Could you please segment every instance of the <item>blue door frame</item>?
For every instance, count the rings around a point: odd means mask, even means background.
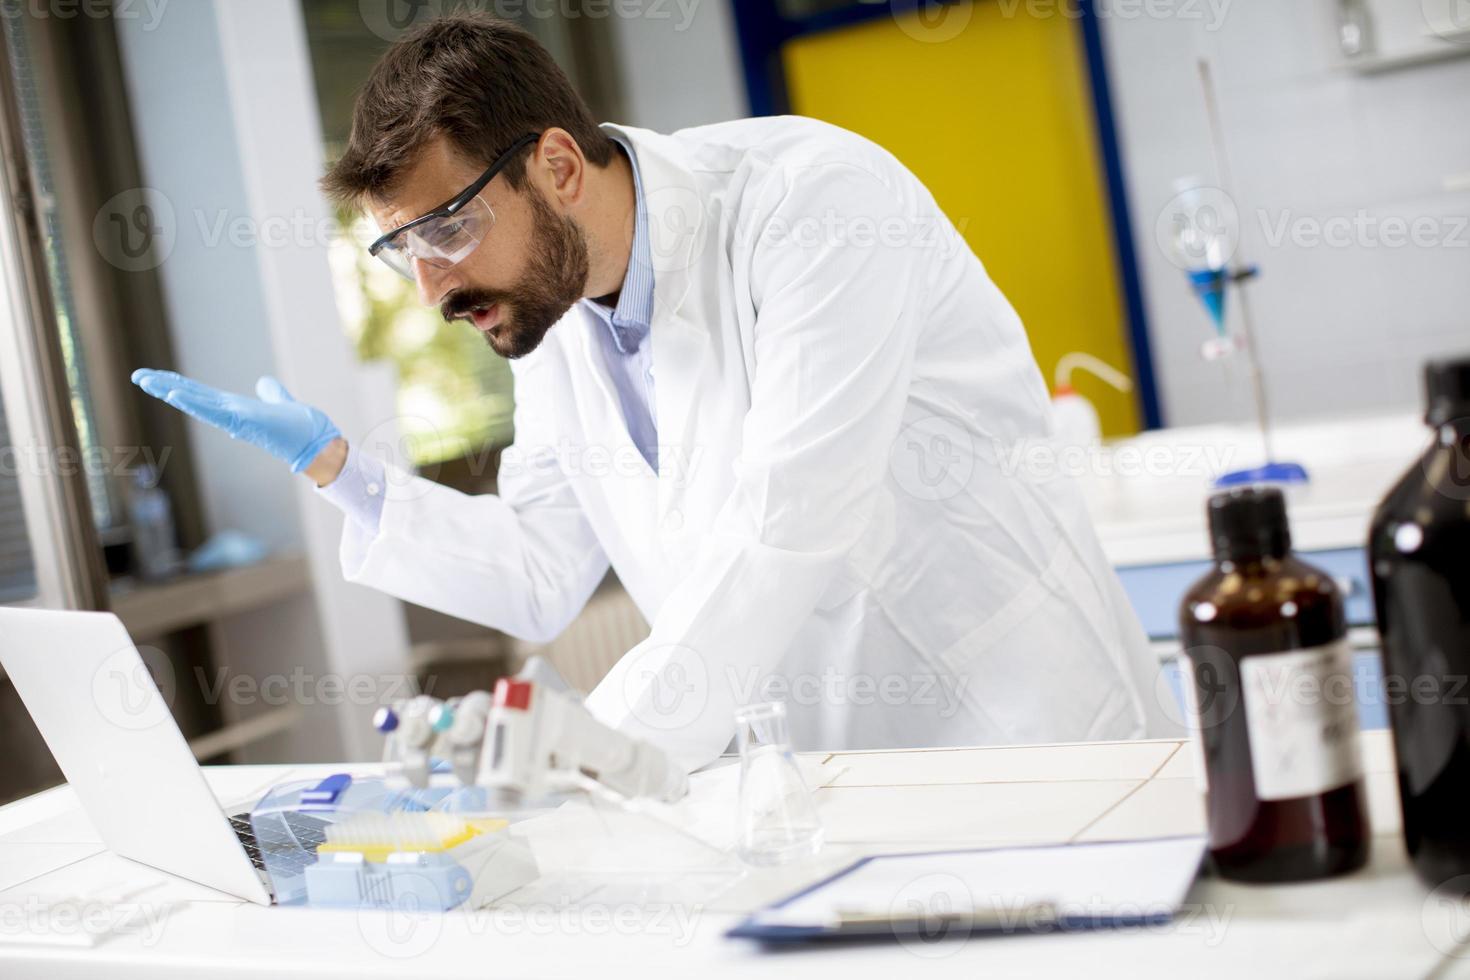
[[[1112,234],[1125,305],[1139,411],[1146,429],[1160,428],[1162,421],[1133,232],[1106,63],[1094,0],[1074,0],[1086,57],[1095,122],[1112,222]],[[913,13],[964,0],[897,0],[858,2],[796,20],[782,16],[776,0],[732,0],[750,108],[753,115],[775,115],[791,111],[781,53],[783,46],[790,40],[880,18]]]

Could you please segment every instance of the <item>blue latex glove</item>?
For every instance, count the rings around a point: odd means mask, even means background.
[[[260,378],[256,386],[257,399],[218,390],[170,371],[140,369],[133,373],[131,380],[146,392],[196,419],[221,429],[232,437],[256,445],[286,462],[295,474],[307,467],[326,446],[342,434],[320,410],[296,401],[278,380],[268,376]]]

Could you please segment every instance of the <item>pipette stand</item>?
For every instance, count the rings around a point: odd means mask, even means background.
[[[1220,476],[1215,482],[1217,489],[1261,483],[1297,485],[1309,482],[1307,470],[1298,463],[1276,460],[1273,450],[1268,400],[1246,284],[1259,275],[1259,267],[1246,263],[1230,268],[1228,257],[1216,268],[1190,272],[1189,277],[1195,292],[1212,316],[1217,334],[1205,347],[1204,355],[1208,361],[1231,356],[1242,347],[1248,359],[1248,372],[1262,444],[1264,463],[1260,466],[1233,471]],[[1211,65],[1207,59],[1200,59],[1198,66],[1212,149],[1221,188],[1229,200],[1235,200],[1223,126]],[[1230,338],[1226,325],[1226,296],[1231,286],[1239,293],[1241,333],[1240,338]]]
[[[1252,391],[1265,461],[1262,465],[1227,472],[1216,479],[1214,486],[1220,489],[1264,483],[1288,485],[1309,483],[1308,472],[1300,463],[1276,460],[1273,450],[1267,396],[1255,335],[1254,324],[1245,284],[1259,275],[1259,267],[1251,265],[1228,269],[1196,271],[1189,273],[1190,284],[1213,318],[1218,333],[1204,346],[1203,353],[1207,360],[1224,359],[1243,349],[1248,359],[1248,380]],[[1241,311],[1241,337],[1231,338],[1225,326],[1226,294],[1232,286],[1238,292]]]

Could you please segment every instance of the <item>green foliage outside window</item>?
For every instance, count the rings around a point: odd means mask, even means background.
[[[398,425],[412,464],[425,466],[475,453],[490,445],[508,445],[512,435],[512,382],[508,363],[489,348],[477,331],[464,322],[445,323],[437,308],[420,305],[414,286],[368,255],[361,243],[375,239],[378,230],[367,218],[343,211],[337,217],[348,233],[338,237],[331,248],[331,262],[338,304],[346,330],[362,361],[391,361],[398,371]]]

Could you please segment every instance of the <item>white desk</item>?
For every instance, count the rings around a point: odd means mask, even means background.
[[[1204,823],[1186,746],[1170,741],[1032,747],[835,754],[821,759],[834,778],[816,796],[832,842],[819,867],[781,874],[754,874],[706,909],[588,908],[522,919],[496,912],[396,918],[391,925],[350,912],[255,907],[105,853],[65,786],[0,809],[0,977],[400,977],[700,977],[903,977],[917,975],[978,977],[1085,976],[1419,977],[1458,963],[1470,948],[1451,946],[1439,926],[1443,911],[1409,872],[1402,849],[1391,746],[1385,731],[1364,736],[1375,855],[1368,869],[1336,881],[1277,887],[1243,887],[1209,879],[1195,884],[1190,915],[1170,926],[1130,931],[954,940],[930,946],[871,945],[771,954],[721,935],[744,911],[862,853],[1018,843],[1069,842],[1200,832]],[[109,887],[119,894],[153,885],[134,901],[158,921],[134,917],[135,928],[86,950],[16,942],[25,910],[39,896]],[[208,771],[221,796],[231,797],[303,769],[286,767],[232,767]]]

